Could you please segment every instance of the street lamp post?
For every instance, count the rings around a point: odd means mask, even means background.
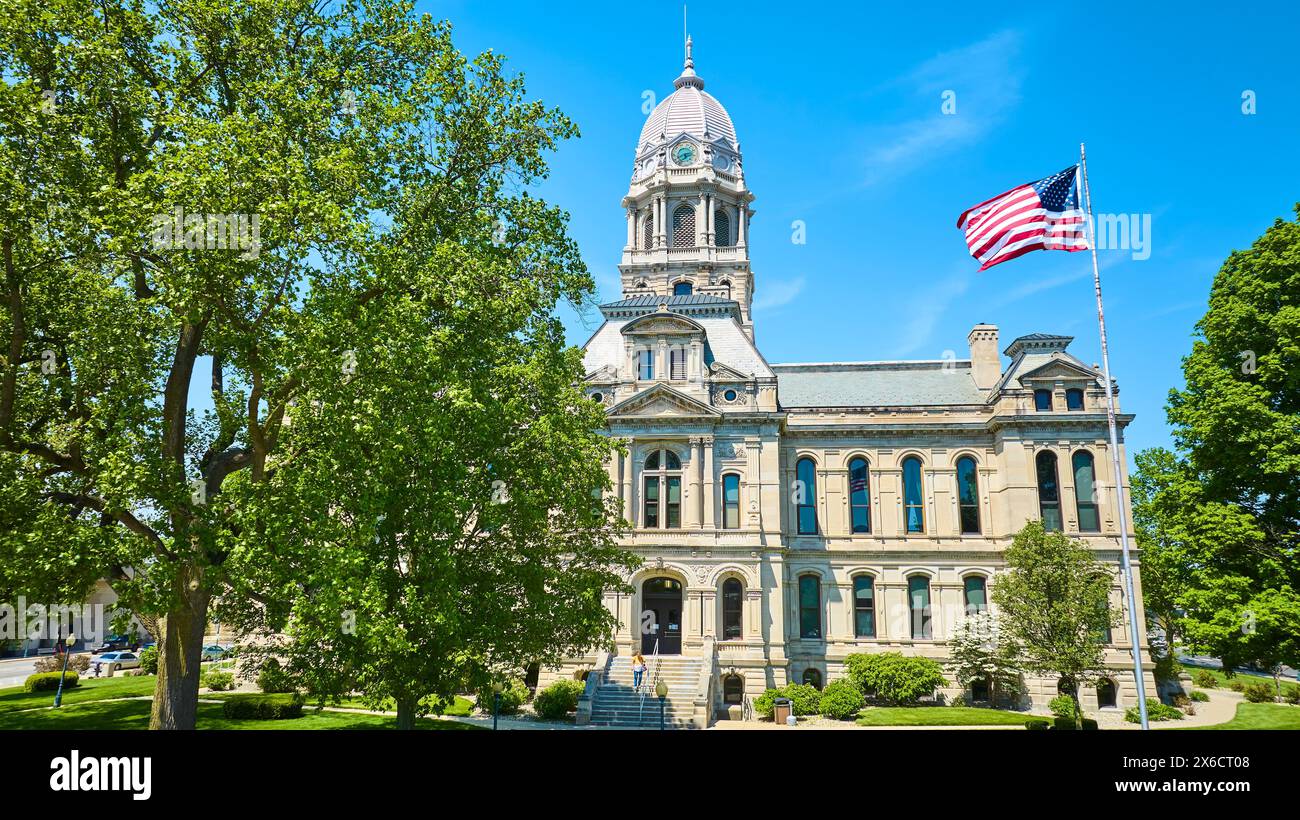
[[[497,730],[497,726],[500,702],[503,689],[503,684],[499,681],[493,684],[494,699],[493,714],[493,731]]]
[[[57,691],[54,703],[54,707],[60,707],[66,674],[72,648],[76,640],[75,634],[69,634],[65,642],[66,645],[64,661]]]
[[[661,679],[656,683],[655,690],[660,702],[660,731],[665,730],[665,703],[668,692],[668,687],[665,681]]]

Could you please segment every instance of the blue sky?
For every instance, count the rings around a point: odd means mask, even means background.
[[[1151,11],[1130,3],[1035,5],[1032,16],[982,5],[846,4],[693,3],[688,10],[697,71],[731,115],[741,141],[747,181],[757,197],[750,241],[757,286],[755,320],[758,345],[771,362],[967,357],[966,334],[977,321],[998,324],[1004,345],[1018,335],[1042,331],[1075,336],[1070,352],[1089,363],[1101,360],[1088,254],[1034,253],[979,274],[954,223],[961,210],[1018,184],[1045,177],[1077,161],[1079,141],[1086,140],[1094,208],[1098,213],[1151,214],[1150,258],[1136,261],[1129,251],[1103,251],[1101,260],[1112,365],[1124,411],[1138,414],[1128,433],[1129,452],[1170,442],[1163,408],[1220,263],[1231,250],[1245,247],[1278,217],[1290,217],[1300,194],[1300,88],[1293,65],[1300,6],[1289,2],[1258,10],[1192,11],[1184,4]],[[538,193],[571,212],[573,232],[606,300],[620,298],[617,265],[626,234],[620,199],[626,192],[647,89],[662,100],[682,66],[681,3],[649,1],[637,3],[420,2],[418,9],[452,21],[461,51],[501,51],[527,79],[530,93],[575,118],[583,137],[562,145]],[[565,315],[571,342],[582,344],[599,320]],[[806,223],[806,245],[791,242],[793,221]],[[942,94],[955,92],[956,114],[942,114]],[[1243,91],[1253,91],[1257,113],[1242,114]]]

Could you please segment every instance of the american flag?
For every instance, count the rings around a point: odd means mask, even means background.
[[[1085,213],[1080,207],[1077,165],[1035,182],[1021,185],[962,212],[956,227],[964,230],[971,255],[981,262],[981,271],[1034,250],[1080,251],[1088,248],[1085,232]]]

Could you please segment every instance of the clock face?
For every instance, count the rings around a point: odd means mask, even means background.
[[[676,163],[680,165],[687,165],[693,162],[695,157],[695,149],[690,143],[683,143],[673,150],[673,158]]]

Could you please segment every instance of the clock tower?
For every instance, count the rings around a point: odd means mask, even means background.
[[[652,110],[640,133],[629,191],[622,201],[627,217],[627,239],[620,268],[624,298],[652,295],[661,297],[702,296],[737,302],[743,331],[753,340],[751,309],[754,289],[747,244],[753,194],[746,188],[739,142],[730,116],[718,100],[704,91],[704,81],[694,72],[691,37],[687,38],[684,68],[674,83],[675,90]]]

